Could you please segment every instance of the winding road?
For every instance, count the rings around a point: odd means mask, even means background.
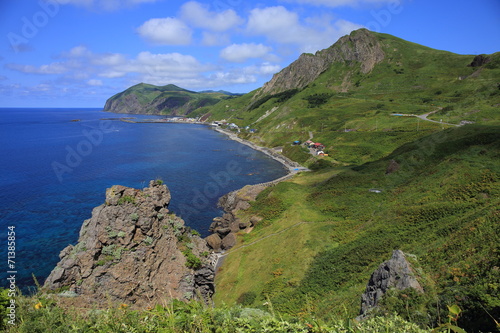
[[[439,107],[435,110],[421,115],[407,114],[391,114],[394,116],[399,116],[416,117],[423,120],[441,124],[446,125],[454,126],[458,127],[461,126],[460,124],[456,125],[458,124],[447,123],[445,122],[428,119],[427,117],[443,109],[442,107]]]

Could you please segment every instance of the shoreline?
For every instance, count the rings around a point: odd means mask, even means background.
[[[288,175],[278,178],[279,179],[295,174],[301,171],[310,171],[309,169],[304,167],[298,163],[289,159],[285,156],[274,151],[270,148],[262,147],[250,141],[243,139],[239,138],[235,133],[223,129],[218,127],[214,127],[214,130],[227,136],[231,139],[242,144],[246,145],[255,150],[263,153],[282,164],[287,171],[288,171]],[[275,180],[270,182],[277,182]]]
[[[291,160],[285,156],[281,155],[269,148],[259,146],[247,140],[239,138],[236,134],[218,127],[214,127],[215,131],[227,135],[230,139],[240,143],[246,145],[255,150],[263,153],[282,164],[282,165],[287,171],[286,175],[268,182],[251,185],[252,186],[259,186],[263,189],[274,185],[291,178],[296,174],[302,171],[310,171],[309,169],[302,166],[298,163]],[[231,248],[218,252],[213,252],[216,256],[212,263],[215,275],[217,275],[217,271],[223,264],[225,257],[231,252]],[[230,192],[219,198],[219,200],[226,196],[231,195],[231,193],[240,191],[242,188]],[[228,213],[224,206],[222,207],[224,212]],[[211,234],[217,233],[215,231]]]

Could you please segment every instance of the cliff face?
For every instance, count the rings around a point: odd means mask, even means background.
[[[303,54],[293,63],[278,73],[274,75],[272,79],[263,86],[256,96],[261,96],[269,93],[274,94],[295,88],[299,89],[303,88],[313,81],[322,73],[326,70],[335,62],[341,62],[345,63],[358,62],[361,64],[361,72],[366,73],[371,71],[375,65],[383,60],[385,55],[379,42],[375,35],[366,29],[361,29],[339,39],[335,44],[328,48],[317,52],[314,55],[310,54]]]
[[[143,191],[122,186],[114,186],[106,190],[106,202],[92,211],[92,217],[83,223],[77,245],[66,247],[60,254],[60,261],[45,282],[44,288],[55,290],[69,288],[73,296],[79,296],[83,305],[87,302],[94,303],[118,302],[139,306],[152,306],[170,299],[191,299],[199,294],[208,301],[214,291],[214,274],[208,248],[205,241],[185,227],[183,220],[169,212],[168,207],[171,197],[168,188],[153,180]]]

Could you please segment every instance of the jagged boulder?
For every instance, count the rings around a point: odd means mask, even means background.
[[[222,241],[220,237],[217,233],[215,233],[209,236],[205,239],[208,245],[215,251],[220,251],[222,243]]]
[[[400,290],[404,290],[408,288],[412,288],[423,293],[423,289],[417,280],[413,268],[406,258],[405,254],[400,250],[394,250],[391,259],[381,264],[378,268],[371,276],[367,285],[365,292],[362,296],[361,304],[360,317],[361,318],[365,317],[371,310],[377,306],[381,298],[386,294],[389,289],[394,288]]]
[[[152,306],[163,303],[169,299],[190,299],[199,294],[206,299],[210,298],[214,291],[212,266],[202,253],[210,251],[205,241],[185,227],[182,219],[169,212],[168,207],[171,197],[168,188],[160,182],[152,181],[146,189],[139,190],[122,186],[113,186],[107,190],[105,203],[95,208],[92,213],[92,217],[83,223],[77,244],[68,246],[60,254],[60,261],[45,281],[44,288],[54,290],[69,288],[72,292],[80,297],[80,305],[84,306],[86,302],[106,304],[110,301],[124,303],[137,306]],[[201,274],[203,279],[197,278]]]

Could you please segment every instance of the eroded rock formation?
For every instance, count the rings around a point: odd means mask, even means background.
[[[400,290],[404,290],[408,288],[412,288],[423,293],[423,289],[417,280],[413,268],[406,258],[405,254],[400,250],[394,250],[391,259],[381,264],[378,268],[371,276],[366,288],[365,292],[362,296],[360,315],[361,318],[369,313],[369,311],[377,306],[381,298],[386,294],[389,289],[394,288]]]
[[[334,62],[341,62],[349,64],[354,63],[360,63],[362,73],[367,73],[371,71],[375,65],[383,60],[385,56],[379,41],[375,35],[366,29],[359,29],[346,36],[339,39],[335,44],[328,48],[317,52],[313,54],[304,53],[293,63],[278,73],[274,75],[272,79],[264,85],[254,98],[267,94],[274,94],[293,89],[302,89],[317,78],[321,74],[329,68]]]
[[[60,254],[60,261],[45,282],[44,288],[55,290],[68,289],[84,303],[90,301],[104,304],[116,302],[139,306],[152,306],[162,304],[171,299],[190,299],[198,296],[208,301],[214,292],[214,273],[208,247],[205,241],[186,227],[182,219],[169,212],[168,207],[171,197],[168,188],[159,181],[151,181],[148,188],[139,190],[122,186],[113,186],[107,190],[105,203],[95,208],[92,213],[92,217],[83,223],[77,244],[66,247]]]

